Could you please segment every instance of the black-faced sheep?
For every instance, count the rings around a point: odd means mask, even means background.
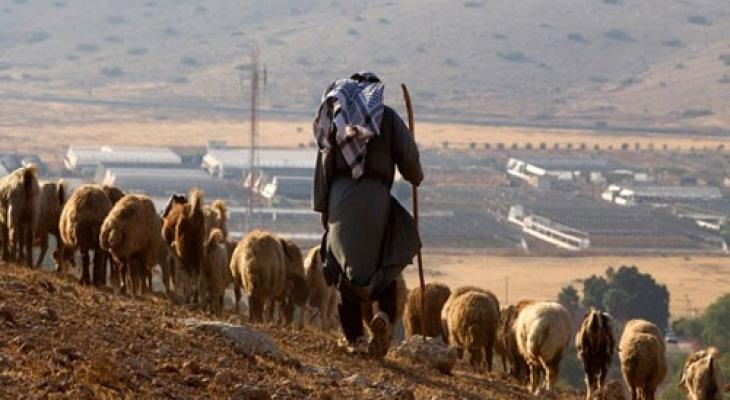
[[[528,365],[530,373],[530,390],[535,394],[539,393],[539,387],[541,371],[545,371],[545,389],[548,393],[552,391],[558,378],[559,367],[563,351],[568,344],[572,333],[571,326],[571,318],[569,313],[561,304],[554,302],[535,302],[524,307],[519,313],[515,322],[515,331],[518,348]]]
[[[632,400],[653,400],[656,389],[666,377],[667,369],[665,346],[661,332],[657,326],[647,321],[635,319],[628,322],[625,326],[620,340],[619,353],[622,374],[631,394]]]
[[[286,289],[286,267],[283,250],[278,237],[271,233],[257,230],[248,233],[238,244],[235,249],[230,262],[230,269],[235,285],[243,289],[249,300],[249,319],[254,322],[263,322],[266,308],[273,310],[276,299],[280,297]],[[238,310],[240,299],[240,292],[236,291],[236,310]],[[270,316],[274,311],[268,311]]]
[[[718,357],[717,350],[713,348],[708,349],[698,351],[688,356],[683,369],[681,380],[679,386],[684,388],[688,394],[689,400],[724,400],[725,381],[723,373],[718,363]]]
[[[335,329],[338,324],[338,317],[337,306],[339,303],[339,292],[335,286],[328,286],[326,282],[322,268],[322,260],[320,254],[320,246],[314,246],[308,253],[304,263],[305,276],[309,289],[309,297],[305,311],[305,318],[308,323],[313,323],[314,319],[318,319],[320,327],[324,330]]]
[[[62,210],[59,225],[59,230],[64,246],[61,251],[54,252],[54,258],[63,271],[73,258],[74,250],[80,250],[82,257],[82,271],[81,284],[91,284],[92,282],[89,272],[90,256],[89,252],[94,250],[94,278],[93,283],[98,286],[103,286],[106,282],[106,255],[99,245],[101,227],[112,206],[110,200],[101,188],[95,185],[82,185],[69,198]]]
[[[2,255],[4,260],[13,259],[21,263],[25,262],[28,267],[33,267],[32,248],[40,211],[40,204],[39,187],[36,175],[36,168],[33,164],[17,169],[0,180],[0,230],[2,230],[2,238],[3,248]]]
[[[510,305],[502,308],[500,312],[500,321],[497,335],[496,348],[498,354],[500,355],[505,372],[523,384],[527,383],[529,376],[529,368],[524,358],[519,351],[515,334],[514,324],[517,318],[519,310],[517,306]]]
[[[499,305],[495,302],[496,298],[480,291],[469,291],[455,298],[449,308],[447,318],[447,325],[449,336],[449,343],[454,347],[468,351],[471,365],[479,372],[483,372],[486,361],[486,371],[491,371],[492,363],[493,346],[499,321]]]
[[[420,285],[410,291],[407,299],[404,317],[405,336],[408,338],[414,335],[420,335],[432,337],[442,336],[446,342],[443,332],[441,321],[441,312],[451,293],[449,287],[440,283],[429,283],[425,285],[425,291],[423,319],[424,327],[421,327],[421,307],[422,293]]]
[[[586,377],[587,397],[590,400],[594,391],[599,390],[604,384],[606,380],[608,371],[614,354],[615,344],[611,319],[607,314],[599,312],[595,310],[591,310],[588,314],[586,314],[581,322],[580,327],[576,335],[576,346],[578,357],[583,364]]]
[[[189,202],[184,203],[172,202],[171,207],[164,217],[162,235],[166,243],[170,245],[180,263],[180,280],[183,297],[185,302],[191,302],[198,298],[201,268],[205,258],[206,229],[202,203],[203,199],[202,191],[193,188],[189,196]]]
[[[66,200],[66,186],[64,181],[49,181],[40,183],[40,202],[38,223],[35,233],[35,244],[40,246],[40,252],[35,266],[40,267],[48,249],[48,235],[54,235],[56,240],[56,250],[60,251],[62,247],[62,242],[59,231],[59,224],[61,212]]]
[[[225,289],[232,283],[233,279],[229,266],[229,260],[223,232],[216,228],[211,230],[206,246],[206,261],[201,276],[201,286],[204,295],[203,298],[207,303],[214,314],[221,315],[223,311]]]
[[[161,239],[161,222],[151,199],[143,195],[126,195],[114,205],[102,224],[100,235],[100,247],[111,254],[111,255],[121,268],[123,291],[135,295],[142,294],[146,289],[146,280],[153,267],[158,264]]]

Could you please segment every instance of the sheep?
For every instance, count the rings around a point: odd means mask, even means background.
[[[554,302],[535,302],[524,307],[518,314],[515,324],[515,334],[519,351],[524,358],[528,365],[530,374],[530,391],[536,395],[540,392],[539,385],[541,378],[541,372],[545,371],[545,390],[550,393],[558,380],[559,366],[564,348],[569,344],[571,333],[571,318],[569,313],[561,304]]]
[[[275,235],[264,231],[256,230],[248,233],[237,245],[233,253],[229,267],[235,284],[239,289],[236,293],[235,306],[238,311],[240,300],[240,288],[243,288],[249,300],[249,319],[253,322],[263,322],[266,308],[273,310],[275,300],[281,296],[287,286],[285,256],[280,241]],[[269,311],[270,316],[273,311]]]
[[[591,399],[593,392],[599,390],[604,385],[614,352],[615,344],[611,319],[607,314],[592,309],[586,314],[582,320],[575,340],[578,358],[583,363],[587,393],[587,399]]]
[[[209,205],[205,205],[203,209],[206,221],[206,225],[209,231],[209,232],[214,229],[219,229],[223,235],[224,240],[228,235],[227,223],[228,215],[227,208],[225,202],[221,200],[215,200]]]
[[[33,164],[19,168],[0,180],[0,229],[2,233],[3,250],[2,252],[3,260],[8,261],[12,257],[21,263],[25,262],[28,267],[33,267],[32,252],[32,247],[40,211],[40,204],[39,187],[36,175],[38,170]]]
[[[718,356],[716,348],[708,348],[710,349],[697,351],[688,357],[683,369],[681,379],[679,386],[684,388],[688,393],[689,400],[723,400],[725,384],[724,377],[721,369],[717,362]]]
[[[451,293],[446,301],[443,306],[441,312],[441,320],[442,334],[444,338],[448,341],[449,336],[447,324],[447,319],[450,308],[454,301],[460,296],[469,292],[475,291],[484,293],[490,297],[492,297],[494,301],[494,304],[500,304],[496,298],[493,293],[487,290],[478,287],[472,286],[464,286],[456,289]],[[496,312],[499,313],[499,307],[497,306]]]
[[[152,268],[158,263],[161,238],[161,223],[152,200],[144,195],[125,195],[112,208],[106,217],[102,225],[99,239],[101,248],[110,253],[113,258],[119,265],[123,284],[122,288],[123,292],[138,295],[143,293],[146,289],[146,280]]]
[[[207,296],[207,302],[211,311],[216,315],[221,315],[223,311],[225,289],[234,281],[230,271],[227,251],[223,232],[219,228],[211,229],[206,245],[206,260],[201,278],[201,286]]]
[[[184,301],[189,303],[198,298],[199,294],[200,274],[205,255],[206,229],[202,203],[203,195],[200,190],[193,188],[189,196],[189,202],[182,203],[178,202],[171,202],[170,208],[163,217],[162,235],[166,243],[171,247],[180,263],[181,283]]]
[[[93,283],[98,286],[104,285],[106,281],[106,255],[99,245],[99,238],[102,224],[112,207],[111,202],[100,186],[94,185],[82,185],[69,198],[62,210],[59,222],[59,230],[63,246],[60,251],[54,251],[54,257],[62,272],[67,262],[72,258],[74,250],[79,250],[82,255],[82,272],[81,283],[89,285],[93,282],[89,274],[90,251],[94,250],[94,278]]]
[[[496,298],[482,291],[469,291],[455,298],[451,304],[447,316],[447,325],[449,336],[449,342],[452,346],[469,351],[470,363],[478,372],[483,372],[486,361],[486,371],[491,371],[492,365],[493,346],[499,321],[499,305],[495,303]]]
[[[524,358],[520,353],[517,344],[514,327],[519,311],[518,307],[514,305],[510,305],[503,308],[500,312],[500,321],[498,329],[496,345],[495,347],[502,360],[504,371],[523,384],[527,383],[529,368]]]
[[[278,238],[283,251],[286,270],[286,287],[283,293],[279,297],[277,301],[280,306],[279,321],[288,325],[292,323],[294,315],[295,308],[299,307],[301,311],[309,298],[309,288],[304,273],[304,265],[300,248],[291,240],[284,238]],[[300,317],[297,325],[300,329],[303,324],[303,310],[298,317]]]
[[[659,327],[647,321],[635,319],[628,322],[625,326],[620,340],[619,353],[622,374],[626,383],[630,390],[632,400],[653,400],[655,391],[667,375],[667,367],[664,342]]]
[[[424,327],[421,326],[421,308],[422,292],[420,286],[412,289],[408,295],[404,314],[404,325],[406,338],[416,335],[435,337],[439,336],[443,337],[443,330],[441,324],[441,310],[451,294],[449,287],[440,283],[429,283],[425,285],[425,291],[423,319]]]
[[[60,250],[62,245],[59,229],[59,222],[62,209],[66,201],[66,184],[62,179],[56,182],[50,181],[40,183],[40,203],[38,223],[35,233],[35,244],[40,246],[40,252],[36,264],[39,269],[41,265],[48,249],[48,235],[53,234],[56,239],[56,250]]]
[[[334,329],[337,325],[338,319],[337,306],[339,303],[339,292],[335,286],[328,286],[325,279],[322,269],[322,259],[320,255],[321,246],[315,246],[310,249],[304,263],[305,275],[309,289],[309,296],[305,313],[310,323],[318,316],[321,329],[325,330]]]
[[[109,199],[112,205],[114,205],[125,196],[124,192],[118,188],[114,186],[110,185],[102,185],[102,189]]]

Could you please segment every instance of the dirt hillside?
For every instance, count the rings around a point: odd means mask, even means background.
[[[525,391],[497,374],[488,377],[472,375],[460,365],[451,377],[389,357],[381,362],[348,356],[337,350],[335,336],[308,329],[297,331],[279,327],[259,326],[254,327],[272,338],[281,352],[281,357],[244,356],[237,352],[220,336],[184,327],[178,320],[182,318],[210,319],[204,313],[173,305],[156,295],[139,300],[119,297],[107,292],[80,286],[72,278],[0,264],[0,398],[147,398],[239,398],[244,399],[349,398],[372,399],[382,398],[451,399],[533,399]],[[556,396],[563,399],[580,399],[579,394],[561,393]],[[239,316],[227,315],[228,322],[243,323]]]

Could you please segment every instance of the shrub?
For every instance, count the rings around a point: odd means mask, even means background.
[[[510,62],[518,63],[522,63],[529,62],[530,60],[525,53],[518,51],[511,51],[507,52],[497,52],[498,57]]]

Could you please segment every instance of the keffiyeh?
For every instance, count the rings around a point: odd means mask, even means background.
[[[379,135],[384,110],[383,99],[384,86],[380,80],[375,74],[368,72],[360,72],[347,79],[340,79],[329,85],[324,94],[314,122],[314,135],[320,150],[329,150],[333,145],[329,139],[329,133],[336,128],[336,143],[350,168],[354,179],[358,179],[364,174],[364,164],[368,141],[373,137]]]

